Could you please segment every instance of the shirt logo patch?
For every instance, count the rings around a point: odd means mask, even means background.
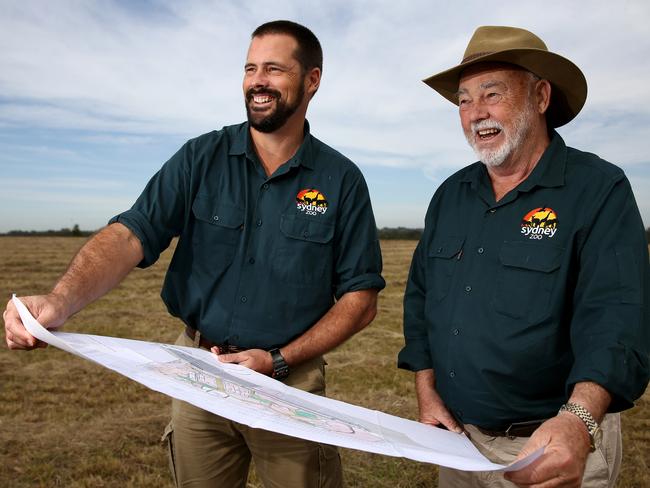
[[[326,212],[328,207],[328,203],[325,195],[316,189],[311,188],[301,190],[296,196],[297,209],[302,212],[308,215],[317,215],[319,214],[324,215]]]
[[[544,237],[553,238],[558,229],[558,219],[555,211],[547,207],[541,207],[532,210],[523,217],[521,224],[521,233],[530,239],[539,240],[543,239]]]

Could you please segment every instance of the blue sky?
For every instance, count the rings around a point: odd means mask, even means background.
[[[325,55],[323,82],[307,113],[315,135],[356,161],[366,176],[379,226],[422,226],[428,200],[444,178],[475,159],[462,135],[455,107],[423,84],[420,80],[457,63],[477,25],[512,25],[530,29],[544,39],[550,49],[573,60],[584,72],[589,84],[588,103],[576,120],[559,131],[569,145],[596,153],[623,168],[630,179],[646,226],[650,226],[650,64],[646,61],[650,46],[647,25],[650,20],[650,4],[644,0],[613,2],[595,1],[498,2],[366,1],[275,1],[271,2],[221,1],[0,1],[0,232],[16,229],[57,229],[78,224],[84,229],[98,229],[113,215],[129,208],[151,175],[189,138],[245,119],[241,89],[244,61],[252,29],[266,21],[285,17],[308,25],[322,41]]]

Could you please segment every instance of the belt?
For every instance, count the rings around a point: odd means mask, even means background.
[[[211,341],[199,333],[199,341],[198,346],[205,349],[210,350],[215,346],[218,350],[219,354],[233,353],[242,352],[248,349],[237,346],[229,344],[218,344]],[[185,333],[190,339],[194,341],[197,333],[197,330],[189,326],[186,326]]]
[[[477,426],[476,427],[482,434],[492,437],[508,437],[512,438],[517,437],[530,437],[536,429],[540,427],[545,420],[532,420],[534,421],[529,421],[510,424],[508,427],[502,430],[496,429],[490,429]]]

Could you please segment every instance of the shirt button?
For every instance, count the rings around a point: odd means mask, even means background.
[[[247,302],[247,298],[246,296],[242,296],[241,299],[240,299],[242,303],[246,303]]]
[[[472,289],[471,286],[466,286],[465,289],[465,291],[469,293],[469,291],[470,293]]]
[[[309,237],[309,234],[306,230],[303,234],[304,239],[305,238]]]
[[[442,247],[441,247],[437,249],[437,253],[441,253],[443,249]]]
[[[484,252],[484,248],[480,247],[479,247],[477,251],[479,254],[483,254]]]
[[[249,257],[249,262],[250,264],[254,264],[255,262],[255,260],[252,256],[250,259]]]
[[[494,213],[496,212],[496,209],[490,209],[489,212],[493,214]]]
[[[216,214],[213,218],[213,220],[218,221],[219,221],[219,216],[217,215]]]
[[[264,183],[266,184],[263,184],[262,188],[265,190],[267,190],[269,188],[269,184],[268,183]]]
[[[455,376],[455,371],[451,370],[453,371],[450,371],[449,376],[452,378],[456,377]]]
[[[260,219],[258,220],[257,220],[256,224],[258,227],[262,226],[262,220]]]
[[[459,330],[458,328],[454,328],[452,332],[454,336],[458,336],[459,334]]]

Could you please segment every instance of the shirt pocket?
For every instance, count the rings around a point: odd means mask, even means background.
[[[334,225],[330,223],[291,215],[280,215],[280,234],[272,262],[274,273],[285,283],[319,287],[331,286],[333,270],[333,250],[332,243],[335,231]]]
[[[225,268],[231,264],[237,249],[242,233],[244,221],[244,209],[230,204],[221,202],[207,195],[198,195],[192,206],[192,211],[195,218],[195,223],[192,238],[192,243],[195,250],[195,256],[200,256],[207,266],[218,268]]]
[[[556,282],[564,251],[563,247],[524,242],[504,242],[499,254],[499,259],[501,266],[496,277],[494,293],[494,307],[497,312],[516,319],[526,319],[530,322],[536,322],[551,314],[551,306],[550,299]]]
[[[427,263],[426,277],[428,293],[434,301],[440,301],[447,295],[451,286],[453,275],[458,266],[459,260],[464,242],[464,237],[453,236],[449,236],[433,240],[429,247],[427,255],[428,256]]]

